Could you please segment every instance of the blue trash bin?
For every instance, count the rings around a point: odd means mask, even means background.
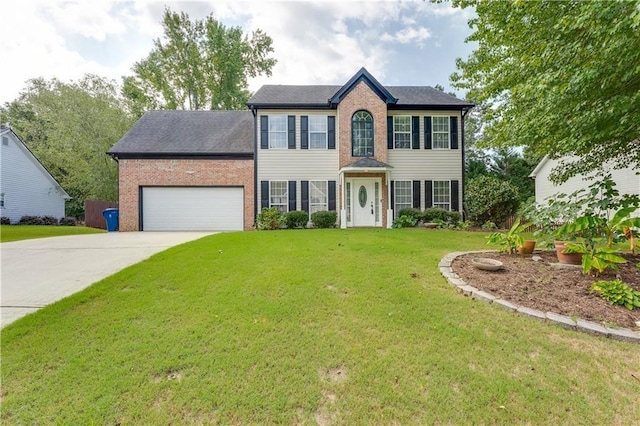
[[[119,222],[119,210],[116,208],[109,208],[104,210],[103,211],[103,215],[106,221],[107,231],[109,232],[113,232],[118,230]]]

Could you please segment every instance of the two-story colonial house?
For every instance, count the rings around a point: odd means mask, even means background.
[[[463,137],[464,115],[474,105],[427,86],[382,86],[364,67],[342,86],[265,85],[248,100],[249,111],[156,111],[148,113],[109,151],[120,163],[120,230],[199,229],[250,229],[258,212],[265,207],[275,207],[282,211],[302,210],[311,213],[324,210],[337,210],[339,227],[390,227],[400,209],[437,207],[460,211],[463,198]]]

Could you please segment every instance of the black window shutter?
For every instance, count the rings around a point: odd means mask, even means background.
[[[450,148],[453,149],[458,149],[458,122],[457,117],[451,115],[450,120]]]
[[[393,137],[394,132],[393,125],[393,117],[388,115],[387,120],[387,148],[389,149],[393,149],[394,142]]]
[[[296,181],[289,181],[288,184],[288,211],[295,211],[296,209]]]
[[[420,149],[419,126],[419,117],[417,116],[413,116],[412,119],[412,149]]]
[[[308,149],[308,116],[301,116],[301,145],[301,149]]]
[[[328,116],[328,149],[335,149],[335,116]]]
[[[269,147],[269,142],[268,138],[269,134],[268,127],[269,126],[268,121],[268,116],[264,115],[261,115],[260,118],[261,134],[260,132],[261,138],[261,140],[260,145],[261,149],[268,149]]]
[[[432,121],[431,117],[425,117],[424,120],[424,137],[425,149],[432,149]]]
[[[269,181],[261,181],[261,209],[268,208],[269,206],[269,200],[270,196],[269,189]]]
[[[335,211],[336,209],[336,181],[328,181],[328,210],[331,211]]]
[[[413,207],[416,208],[420,209],[420,182],[420,180],[413,181]]]
[[[433,199],[432,195],[433,191],[433,185],[431,180],[426,180],[425,183],[425,208],[431,208],[433,205]]]
[[[457,180],[452,180],[451,183],[451,210],[454,211],[459,211],[459,181]]]
[[[292,116],[288,116],[288,149],[295,149],[296,147],[295,132],[296,134],[295,123],[295,116],[290,115]]]
[[[391,180],[390,182],[391,188],[391,193],[390,208],[391,210],[395,210],[395,181]]]
[[[302,210],[308,213],[309,213],[309,181],[301,181],[301,198]]]

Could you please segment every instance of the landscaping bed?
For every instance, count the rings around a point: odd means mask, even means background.
[[[512,255],[494,252],[469,254],[457,257],[452,264],[453,271],[461,277],[467,284],[515,304],[547,312],[551,312],[601,323],[610,326],[615,326],[638,330],[636,322],[640,321],[640,309],[629,310],[622,306],[611,305],[597,294],[590,291],[590,287],[595,281],[620,279],[636,290],[640,292],[640,269],[635,266],[640,260],[640,255],[624,254],[628,262],[619,266],[619,271],[606,270],[598,278],[583,274],[580,268],[570,269],[556,269],[549,264],[558,262],[554,251],[536,251],[533,256],[542,257],[542,261],[534,262],[531,255]],[[504,263],[504,269],[494,272],[484,271],[473,267],[471,260],[478,257],[495,259]]]

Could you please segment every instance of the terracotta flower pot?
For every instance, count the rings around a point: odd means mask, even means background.
[[[536,244],[536,240],[525,240],[523,244],[523,246],[517,248],[519,254],[532,254],[534,250]]]
[[[555,245],[557,256],[559,263],[574,265],[582,265],[582,253],[562,253],[566,248],[566,243],[563,241],[555,241]]]

